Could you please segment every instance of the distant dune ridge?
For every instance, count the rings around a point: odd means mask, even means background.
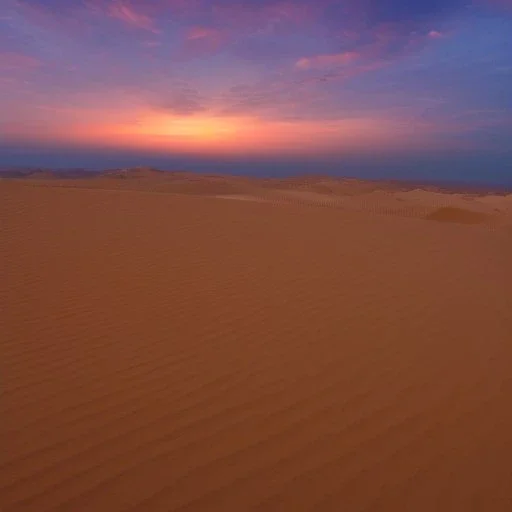
[[[473,187],[462,186],[449,188],[427,184],[423,185],[396,181],[375,181],[312,175],[307,175],[288,178],[256,178],[241,176],[202,174],[180,171],[164,171],[149,167],[114,169],[95,172],[76,169],[57,171],[42,169],[31,170],[5,171],[1,175],[11,178],[38,180],[56,180],[60,186],[103,188],[123,188],[168,193],[215,196],[225,199],[262,201],[280,204],[297,204],[325,206],[361,211],[410,217],[422,217],[429,220],[467,224],[502,225],[510,224],[512,209],[512,193],[496,190],[483,190]],[[125,183],[111,183],[114,179]]]
[[[0,312],[2,396],[0,403],[0,510],[8,512],[249,511],[510,512],[512,508],[512,416],[510,412],[512,353],[512,195],[412,185],[310,176],[285,179],[259,179],[136,168],[84,175],[79,169],[63,174],[34,170],[0,179],[0,274],[2,305]]]
[[[122,169],[108,170],[101,173],[100,172],[100,176],[113,178],[136,179],[145,179],[158,178],[165,177],[165,171],[155,169],[148,167],[137,167],[135,168]]]

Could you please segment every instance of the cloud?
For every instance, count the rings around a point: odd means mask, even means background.
[[[63,69],[64,60],[58,51],[50,52],[47,48],[49,41],[72,54],[73,47],[62,35],[64,21],[69,18],[82,27],[84,33],[75,50],[78,58],[72,60],[79,70],[69,75],[86,87],[104,88],[109,81],[121,84],[136,83],[146,94],[142,100],[156,109],[188,117],[217,105],[219,110],[271,118],[286,118],[314,116],[321,118],[347,114],[346,106],[339,107],[339,98],[352,88],[371,83],[379,87],[394,73],[390,65],[430,44],[442,49],[443,41],[433,41],[452,33],[451,16],[464,9],[466,2],[455,0],[357,0],[203,0],[88,0],[84,2],[76,0],[3,0],[13,5],[15,27],[32,46],[20,44],[11,48],[30,51]],[[210,97],[205,98],[193,87],[171,86],[166,94],[161,89],[167,86],[169,77],[182,77],[195,82],[206,95],[210,89]],[[5,57],[0,56],[0,67],[37,68],[38,64],[15,56]],[[222,50],[223,56],[215,61],[216,68],[193,60],[197,56],[209,56]],[[512,0],[468,0],[480,5],[509,6]],[[387,67],[391,68],[381,76],[369,75],[365,81],[361,75]],[[221,93],[240,80],[254,84]],[[67,31],[78,37],[78,31],[70,22]],[[34,25],[46,28],[36,39]],[[154,37],[158,27],[166,31],[165,37]],[[30,5],[38,5],[42,13],[29,11]],[[508,60],[504,57],[499,69],[507,70]],[[85,2],[95,6],[94,10],[83,7]],[[458,77],[453,77],[454,87],[459,87]],[[141,31],[123,30],[124,25]],[[146,49],[162,45],[156,52]],[[418,55],[414,64],[425,57]],[[66,78],[68,89],[72,78]],[[28,19],[35,22],[21,24]],[[65,6],[62,12],[56,6]],[[135,37],[136,46],[130,44]],[[494,51],[485,54],[496,56]],[[425,67],[433,66],[427,61]]]
[[[214,5],[213,12],[214,19],[220,23],[252,33],[267,34],[281,32],[287,28],[295,28],[309,23],[316,17],[314,13],[319,8],[311,2],[300,0],[291,1],[283,0],[268,1],[263,0],[258,3],[246,2],[233,0]]]
[[[354,51],[352,52],[345,52],[334,54],[312,56],[299,59],[296,63],[295,66],[300,69],[304,69],[320,68],[336,66],[345,66],[356,61],[360,58],[360,54]]]
[[[154,48],[158,47],[162,45],[161,41],[144,41],[140,44],[145,48]]]
[[[5,52],[0,54],[0,69],[16,70],[20,70],[33,69],[38,68],[42,63],[37,59],[33,57],[26,55],[18,53],[12,52]]]
[[[184,48],[185,53],[190,56],[191,54],[198,55],[210,54],[218,51],[227,40],[227,34],[218,29],[212,27],[194,26],[189,28],[185,35]]]
[[[298,121],[308,119],[337,119],[346,116],[347,112],[333,105],[331,92],[320,86],[317,79],[307,79],[297,80],[293,77],[276,75],[272,78],[260,81],[251,85],[237,85],[230,88],[221,98],[219,102],[222,107],[217,114],[227,116],[238,115],[249,116],[260,119],[273,120],[283,120]]]
[[[190,26],[199,25],[205,27],[221,29],[223,33],[228,33],[232,36],[248,36],[256,34],[281,34],[298,27],[308,25],[316,19],[315,12],[321,11],[322,5],[327,0],[318,0],[318,5],[310,0],[220,0],[216,1],[208,0],[161,0],[172,13],[173,19]]]
[[[147,15],[137,11],[125,0],[112,0],[107,7],[107,14],[111,17],[119,20],[132,27],[150,31],[154,33],[159,33],[159,31],[155,28],[153,20]]]
[[[407,54],[416,49],[422,47],[431,35],[427,34],[420,35],[416,34],[404,36],[389,26],[383,26],[368,32],[365,41],[350,42],[353,49],[337,53],[313,55],[299,58],[295,63],[295,69],[304,74],[300,79],[300,83],[328,82],[335,79],[340,80],[346,80],[361,74],[377,70],[389,65],[402,56]]]
[[[163,110],[177,115],[188,116],[205,111],[206,109],[202,102],[203,100],[198,90],[187,85],[184,85],[180,87],[175,87],[173,91],[167,95],[165,99],[158,101],[156,108],[159,110]]]
[[[357,54],[372,50],[379,59],[393,58],[422,47],[428,40],[441,37],[442,22],[466,8],[467,0],[369,0],[318,0],[314,2],[303,0],[227,0],[220,2],[212,2],[208,0],[166,0],[166,5],[173,13],[174,19],[190,27],[184,45],[186,56],[211,54],[225,48],[229,42],[230,51],[239,58],[250,61],[271,61],[280,65],[287,60],[294,60],[296,69],[309,70],[352,65]],[[322,51],[309,57],[299,45],[307,37],[314,38],[313,48]],[[472,0],[490,2],[507,0]]]
[[[435,30],[431,30],[428,34],[428,38],[429,37],[433,39],[440,39],[444,37],[443,33],[440,32]]]
[[[197,40],[213,40],[217,39],[221,36],[221,32],[219,30],[212,28],[197,26],[199,27],[193,27],[187,32],[186,39],[190,41]]]

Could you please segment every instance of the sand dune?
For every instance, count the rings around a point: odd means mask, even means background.
[[[192,177],[184,173],[156,177],[145,174],[134,179],[50,180],[5,181],[0,182],[1,331],[3,390],[1,412],[0,508],[6,512],[147,511],[462,511],[503,512],[512,510],[512,416],[510,412],[512,352],[512,241],[510,228],[510,196],[455,194],[335,180],[256,181],[244,178]],[[476,224],[459,224],[468,215],[482,220]]]
[[[37,179],[38,173],[30,175],[30,181],[37,186],[57,186],[62,187],[141,191],[170,194],[212,196],[223,199],[265,202],[281,205],[289,204],[328,207],[376,214],[429,219],[435,218],[454,209],[467,211],[466,221],[474,212],[473,222],[493,227],[500,226],[512,227],[512,194],[475,191],[452,191],[432,186],[418,188],[418,184],[409,184],[397,182],[381,182],[313,176],[306,176],[283,179],[258,179],[240,176],[206,175],[178,171],[166,172],[142,167],[131,169],[120,169],[93,174],[93,178],[83,179],[58,179],[58,173],[51,174],[48,179]],[[461,218],[460,211],[458,216],[444,215],[451,222]],[[77,173],[70,173],[73,178]]]

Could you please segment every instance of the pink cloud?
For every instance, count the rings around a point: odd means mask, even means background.
[[[185,36],[185,41],[184,48],[186,53],[198,54],[202,54],[216,52],[223,44],[226,40],[227,34],[217,29],[210,27],[197,26],[189,29]]]
[[[345,66],[353,63],[360,58],[360,54],[357,52],[344,52],[336,54],[319,55],[300,59],[295,64],[297,68],[302,69],[322,68],[336,66]]]
[[[429,34],[422,35],[414,33],[403,36],[394,24],[382,24],[372,30],[371,34],[372,42],[361,45],[356,50],[332,54],[325,54],[302,58],[295,62],[295,67],[301,71],[328,70],[320,76],[309,76],[303,79],[301,83],[322,82],[333,80],[346,80],[362,74],[381,69],[389,65],[392,61],[409,54],[423,45],[429,38],[442,37],[441,33],[433,31]]]
[[[343,69],[327,72],[319,76],[312,76],[304,78],[300,82],[301,85],[314,84],[321,82],[326,82],[334,80],[339,80],[344,81],[366,73],[378,70],[386,67],[389,63],[383,60],[377,61],[343,68]]]
[[[344,39],[350,41],[355,50],[331,54],[322,54],[300,58],[295,63],[295,68],[303,72],[309,71],[313,72],[317,71],[322,74],[309,73],[300,80],[300,84],[323,82],[334,80],[346,80],[362,74],[382,69],[398,59],[411,54],[420,49],[429,41],[446,37],[448,34],[435,30],[423,33],[415,32],[403,34],[396,23],[381,23],[366,34],[371,41],[364,44],[358,44],[359,35],[351,30],[347,33],[345,28],[342,34]]]
[[[372,70],[386,65],[389,61],[408,54],[424,45],[430,39],[437,39],[445,36],[445,34],[434,30],[424,34],[414,33],[403,34],[395,23],[382,23],[365,34],[370,41],[363,44],[357,44],[361,34],[343,29],[342,35],[345,40],[350,41],[355,50],[348,51],[332,54],[323,54],[301,58],[295,62],[295,68],[302,70],[309,70],[331,68],[341,68],[336,75],[345,76],[355,70]]]
[[[146,48],[155,48],[161,46],[162,43],[159,41],[145,41],[141,43],[142,46]]]
[[[312,7],[306,4],[298,4],[288,1],[284,1],[268,7],[262,10],[262,16],[267,18],[271,24],[276,24],[288,22],[297,25],[307,22],[310,22],[312,17]]]
[[[108,7],[108,15],[136,28],[138,28],[150,31],[154,33],[160,33],[154,26],[153,20],[148,16],[142,13],[135,11],[126,1],[120,0],[114,0]]]
[[[290,0],[277,1],[269,4],[264,2],[255,2],[249,9],[246,3],[234,0],[225,3],[213,2],[212,11],[213,18],[217,24],[239,33],[267,33],[278,32],[311,23],[316,17],[315,13],[320,9],[312,3],[300,3]]]
[[[193,27],[188,31],[186,38],[188,40],[195,40],[206,39],[213,40],[221,38],[221,32],[217,29],[205,27]]]
[[[42,64],[40,61],[32,57],[22,54],[11,52],[7,52],[5,53],[0,53],[0,68],[5,69],[33,69],[38,67]]]
[[[428,34],[429,37],[433,39],[439,39],[444,37],[444,35],[440,32],[435,30],[431,30]]]

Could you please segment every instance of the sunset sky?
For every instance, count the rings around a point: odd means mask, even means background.
[[[12,165],[95,168],[145,164],[168,168],[272,174],[315,171],[375,177],[420,178],[512,183],[512,0],[19,0],[0,0],[0,167]]]

